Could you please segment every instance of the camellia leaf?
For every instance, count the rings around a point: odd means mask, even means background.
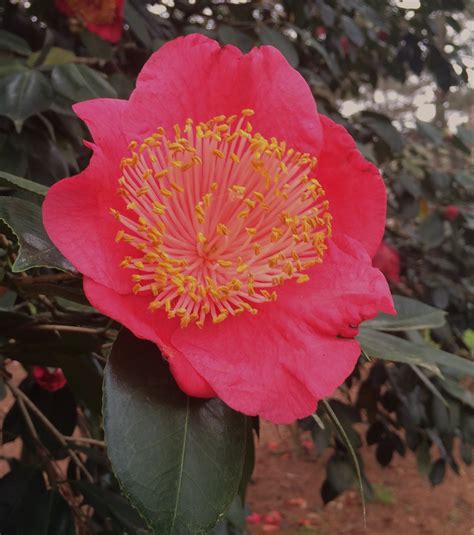
[[[443,138],[442,131],[430,123],[428,122],[417,120],[416,125],[418,130],[423,136],[436,145],[438,145],[442,142]]]
[[[269,27],[265,25],[260,25],[257,31],[262,44],[274,46],[276,48],[280,51],[294,68],[298,67],[299,63],[299,58],[297,50],[289,39],[280,31]]]
[[[47,194],[48,188],[42,185],[24,178],[8,173],[0,171],[0,185],[12,185],[15,189],[19,189],[27,191],[34,193],[43,197]]]
[[[105,76],[101,73],[92,69],[85,65],[77,64],[65,64],[54,67],[51,78],[54,90],[59,94],[75,102],[103,97],[117,98],[116,90],[109,84]]]
[[[372,329],[390,331],[417,330],[429,328],[435,328],[444,325],[446,313],[439,309],[432,307],[414,299],[401,296],[393,296],[395,307],[398,315],[393,316],[381,313],[375,318],[364,323],[364,327],[369,327]]]
[[[246,449],[247,428],[250,424],[250,419],[232,410],[217,398],[206,400],[189,397],[178,388],[157,346],[153,343],[135,338],[130,332],[123,330],[114,345],[105,370],[103,415],[108,454],[125,493],[154,530],[161,535],[186,534],[205,534],[223,517],[237,494],[242,474]]]
[[[28,43],[22,38],[16,35],[5,30],[0,30],[0,50],[3,50],[26,56],[31,53],[31,49]]]
[[[42,66],[51,67],[57,65],[65,64],[70,63],[75,60],[77,56],[71,51],[67,49],[56,47],[52,47],[49,51],[46,56],[41,63]],[[27,63],[31,68],[35,65],[42,52],[38,51],[31,54],[28,59]]]
[[[363,349],[369,356],[386,360],[416,365],[426,368],[439,375],[440,371],[439,367],[445,368],[449,371],[465,376],[474,376],[474,362],[428,345],[417,344],[395,336],[366,328],[361,328],[357,338]]]
[[[44,111],[49,108],[52,102],[53,92],[49,81],[44,74],[35,70],[27,70],[27,71],[15,73],[0,79],[0,93],[2,97],[0,100],[0,115],[4,115],[16,122],[20,123],[29,117]]]
[[[246,53],[250,51],[254,45],[254,41],[249,35],[230,26],[226,25],[220,25],[218,31],[218,35],[219,39],[223,44],[228,45],[233,45],[239,48],[242,52]]]
[[[49,267],[67,271],[74,271],[73,267],[62,255],[51,242],[43,226],[40,207],[32,203],[20,199],[9,197],[0,197],[0,220],[4,221],[17,237],[19,245],[19,253],[12,267],[12,271],[21,272],[36,267]]]
[[[341,16],[341,22],[342,28],[345,33],[349,39],[352,43],[359,47],[363,46],[365,42],[365,36],[361,29],[354,21],[354,20],[346,15]]]

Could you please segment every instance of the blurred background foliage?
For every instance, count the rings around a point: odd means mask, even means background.
[[[321,494],[326,503],[357,482],[353,460],[363,443],[376,445],[375,454],[382,467],[409,449],[415,452],[420,473],[435,485],[441,483],[448,468],[458,472],[460,462],[471,464],[474,439],[474,399],[472,379],[466,379],[474,349],[474,227],[472,149],[474,62],[471,56],[474,7],[464,0],[287,0],[277,1],[170,0],[153,3],[131,0],[125,2],[122,38],[114,45],[88,29],[82,17],[66,17],[51,0],[0,1],[0,218],[3,222],[0,250],[0,349],[2,363],[18,359],[30,373],[32,365],[62,369],[68,384],[51,392],[30,374],[13,393],[16,400],[4,421],[3,443],[23,437],[22,462],[10,460],[11,472],[0,481],[0,531],[13,534],[19,521],[25,533],[146,533],[143,522],[121,495],[104,451],[100,419],[102,373],[118,326],[87,305],[78,275],[58,271],[72,268],[51,245],[41,225],[41,202],[47,186],[86,167],[91,152],[81,141],[90,134],[70,108],[76,102],[99,97],[128,98],[138,72],[153,51],[177,36],[198,32],[246,51],[261,44],[276,46],[309,83],[321,111],[350,130],[363,154],[381,169],[388,189],[388,217],[385,244],[376,260],[390,282],[397,297],[398,319],[378,318],[363,328],[360,337],[364,352],[360,364],[333,401],[321,405],[316,417],[300,421],[301,428],[311,431],[318,452],[333,448]],[[46,469],[50,484],[60,480],[54,460],[71,457],[71,450],[84,456],[70,461],[66,487],[45,486],[40,469]],[[244,529],[243,512],[237,505],[216,532],[236,533]],[[90,442],[66,440],[77,426]],[[27,400],[40,409],[57,433],[44,424]],[[365,495],[370,499],[373,489],[361,470]],[[35,437],[24,415],[31,408]],[[57,530],[34,531],[36,525],[49,525]],[[8,367],[1,372],[9,385]],[[93,507],[84,513],[84,503]]]

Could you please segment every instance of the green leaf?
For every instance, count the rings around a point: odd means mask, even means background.
[[[0,115],[5,115],[17,123],[21,124],[26,119],[31,116],[47,110],[51,105],[53,97],[53,93],[50,82],[41,72],[34,70],[29,70],[24,72],[19,72],[0,79],[0,93],[2,97],[0,100]]]
[[[319,9],[321,18],[324,25],[331,28],[334,24],[336,16],[335,11],[331,6],[327,4],[323,1],[318,2]]]
[[[445,237],[445,233],[444,222],[438,213],[434,212],[426,217],[419,226],[417,230],[417,237],[427,249],[430,249],[439,246],[443,241]]]
[[[48,188],[42,185],[24,178],[8,173],[0,171],[0,185],[12,185],[16,189],[28,191],[34,193],[43,197],[47,194]]]
[[[436,145],[439,145],[443,139],[443,135],[441,131],[435,126],[428,122],[417,120],[416,125],[418,130],[423,136]]]
[[[2,60],[0,64],[0,77],[8,76],[15,73],[28,71],[28,69],[25,65],[25,62],[16,58],[3,58],[2,56]]]
[[[26,535],[74,535],[75,531],[73,515],[67,503],[57,491],[46,489],[42,472],[35,467],[14,464],[12,470],[0,480],[0,508],[2,512],[2,532]]]
[[[136,338],[125,329],[118,337],[114,345],[105,370],[104,415],[105,436],[112,465],[125,493],[154,530],[161,535],[192,533],[205,534],[222,518],[237,494],[244,463],[248,418],[232,410],[217,398],[206,400],[188,397],[176,385],[160,352],[155,344]]]
[[[66,64],[73,62],[77,57],[73,52],[67,49],[56,47],[52,47],[49,51],[44,59],[41,64],[43,66],[52,66]],[[27,64],[31,67],[35,66],[36,63],[42,52],[43,51],[39,51],[31,54],[28,59]]]
[[[358,457],[353,445],[350,440],[343,425],[332,408],[328,400],[323,399],[322,402],[327,413],[331,421],[335,427],[351,458],[359,486],[359,490],[361,498],[364,527],[366,524],[366,508],[363,478]]]
[[[116,98],[117,95],[115,90],[109,83],[103,74],[84,65],[78,64],[67,64],[54,67],[51,78],[53,87],[58,94],[75,102],[91,99],[105,97]]]
[[[130,1],[125,3],[124,18],[129,24],[132,31],[136,36],[142,43],[146,48],[151,49],[152,47],[152,37],[149,32],[148,27],[143,17],[138,10],[137,10],[132,6]]]
[[[401,296],[393,296],[395,306],[397,313],[396,317],[382,313],[373,319],[363,323],[364,327],[379,330],[392,331],[415,330],[440,327],[445,324],[445,319],[446,313],[439,309],[432,307],[414,299]]]
[[[351,487],[355,480],[355,474],[354,469],[350,462],[344,458],[336,456],[329,460],[326,466],[327,478],[334,490],[340,494]]]
[[[416,455],[417,467],[420,474],[424,476],[428,474],[431,461],[430,450],[430,443],[424,438],[417,447],[416,451]]]
[[[291,65],[295,68],[299,66],[299,58],[297,50],[293,44],[281,31],[274,29],[263,24],[258,27],[257,31],[262,44],[273,46],[279,50]]]
[[[13,272],[21,272],[36,267],[49,267],[67,271],[74,271],[73,266],[62,255],[51,242],[43,226],[40,207],[32,203],[20,199],[9,197],[0,197],[0,220],[3,220],[17,237],[19,245],[19,253],[12,267]]]
[[[361,121],[371,130],[384,142],[388,145],[393,154],[399,154],[403,148],[404,143],[403,138],[399,131],[394,127],[390,119],[383,114],[367,110],[362,112],[361,113]]]
[[[0,50],[4,50],[26,56],[31,53],[31,49],[27,41],[20,37],[5,30],[0,30]]]
[[[474,410],[474,393],[467,389],[461,386],[460,384],[453,380],[448,378],[443,379],[445,380],[440,380],[439,383],[440,387],[448,394],[452,397],[460,401]]]
[[[446,466],[446,461],[442,458],[438,458],[432,465],[429,474],[429,478],[432,485],[433,486],[439,485],[443,480],[445,476]]]
[[[113,55],[113,49],[110,43],[109,43],[96,34],[88,31],[84,30],[80,33],[80,37],[82,42],[86,48],[89,55],[95,57],[100,58],[107,61],[111,60]]]
[[[219,26],[218,33],[219,40],[225,45],[233,45],[239,48],[242,52],[246,53],[250,51],[255,44],[253,39],[249,35],[230,26],[224,24]]]
[[[122,533],[124,530],[131,534],[144,535],[151,533],[145,527],[143,521],[135,510],[129,504],[125,498],[109,490],[105,489],[84,481],[77,481],[72,484],[83,495],[85,503],[91,505],[97,514],[104,518],[110,518],[115,526],[117,533]]]
[[[433,347],[426,345],[417,344],[395,336],[381,332],[366,328],[361,328],[357,338],[363,349],[369,356],[386,360],[416,365],[426,368],[439,375],[440,371],[439,367],[445,368],[447,371],[456,373],[465,376],[474,376],[474,362],[469,360]]]
[[[341,22],[342,28],[344,32],[352,43],[358,47],[364,46],[365,41],[365,36],[362,31],[360,27],[354,22],[354,20],[346,15],[341,16]]]

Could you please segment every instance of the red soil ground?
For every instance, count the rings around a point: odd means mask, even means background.
[[[263,423],[256,454],[257,460],[253,480],[249,486],[247,499],[251,510],[263,516],[273,511],[280,513],[281,520],[272,525],[263,521],[247,526],[252,535],[267,533],[294,534],[311,533],[317,535],[400,535],[474,535],[474,466],[469,467],[461,466],[461,475],[457,476],[449,470],[443,483],[433,489],[427,479],[420,476],[417,470],[415,456],[409,451],[404,459],[396,455],[389,467],[383,468],[376,463],[373,447],[366,447],[362,453],[367,476],[376,489],[377,499],[367,505],[367,526],[364,530],[360,499],[356,490],[350,490],[324,507],[320,494],[320,488],[325,475],[324,466],[330,451],[319,457],[313,450],[296,452],[290,438],[291,434],[286,427]]]

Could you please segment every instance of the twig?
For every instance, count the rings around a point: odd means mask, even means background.
[[[30,329],[35,330],[48,331],[69,332],[73,332],[89,334],[100,334],[104,332],[104,328],[95,328],[75,326],[55,324],[41,324],[30,327]]]
[[[64,439],[69,442],[80,444],[86,444],[96,446],[103,448],[106,448],[106,445],[104,441],[102,441],[90,438],[84,437],[64,436]]]
[[[6,381],[6,383],[16,399],[20,400],[21,399],[31,412],[35,414],[42,422],[47,429],[55,436],[62,445],[67,447],[67,442],[64,436],[36,406],[24,392],[10,382]],[[92,476],[75,452],[69,450],[71,458],[82,471],[91,484],[94,481]]]
[[[18,285],[28,285],[62,281],[77,280],[81,278],[77,275],[69,273],[56,273],[55,274],[32,276],[27,276],[23,278],[15,278],[15,283]]]

